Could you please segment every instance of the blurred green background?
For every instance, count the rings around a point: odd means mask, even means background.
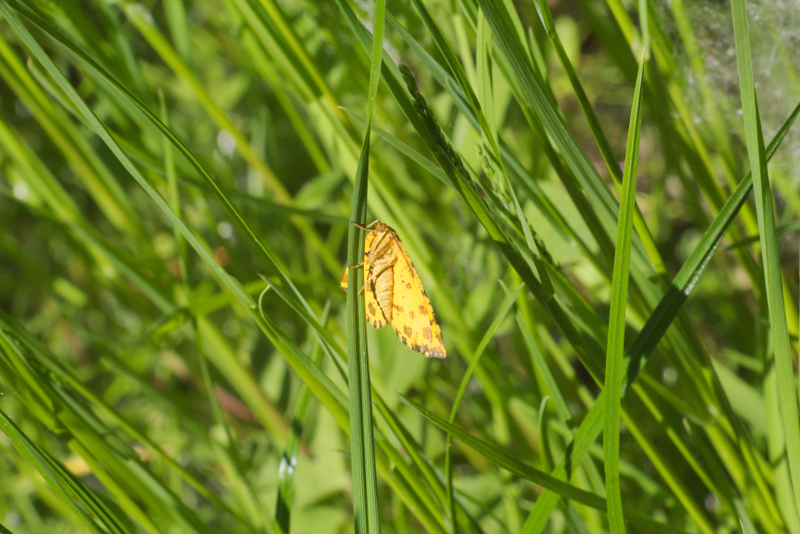
[[[637,354],[649,361],[623,399],[619,484],[630,530],[635,531],[735,532],[800,532],[784,442],[765,283],[782,288],[793,358],[797,347],[798,256],[797,229],[800,139],[791,129],[770,163],[782,280],[764,276],[753,198],[732,212],[722,207],[749,170],[730,4],[721,1],[443,0],[387,2],[383,76],[374,107],[367,220],[379,219],[396,229],[411,256],[441,325],[448,357],[434,362],[403,346],[390,328],[368,330],[378,452],[379,508],[384,532],[600,532],[607,528],[602,441],[578,429],[602,388],[619,194],[633,92],[643,41],[651,43],[644,75],[635,226],[625,344],[662,342]],[[338,286],[344,267],[352,187],[363,138],[370,69],[368,37],[375,5],[341,0],[164,0],[137,2],[0,0],[0,437],[0,527],[12,532],[352,532],[354,528],[347,414],[345,297]],[[798,103],[800,3],[748,2],[754,79],[765,143],[772,141]],[[447,459],[446,433],[394,394],[402,394],[446,421],[471,363],[453,424],[481,442],[471,447],[456,435]],[[556,474],[563,455],[586,450],[568,470],[578,495],[539,480],[528,468]],[[661,315],[652,313],[666,295],[678,304]],[[221,268],[212,256],[222,246],[231,260]],[[546,503],[541,484],[566,498]],[[673,282],[682,267],[696,260],[686,280]],[[414,82],[396,70],[407,65]],[[649,319],[660,334],[642,328]]]

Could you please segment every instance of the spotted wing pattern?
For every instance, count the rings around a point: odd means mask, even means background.
[[[394,265],[393,274],[393,288],[394,286],[392,325],[399,339],[411,349],[422,353],[427,357],[444,358],[446,353],[440,328],[435,319],[432,307],[415,269],[403,245],[396,233],[391,229],[387,227],[397,259]]]
[[[373,289],[373,285],[369,280],[369,275],[371,267],[371,263],[369,253],[369,248],[374,237],[373,233],[369,232],[365,238],[364,271],[367,278],[363,289],[365,293],[365,309],[367,322],[376,328],[381,328],[388,322],[376,298]],[[345,268],[341,283],[341,288],[346,294],[348,287],[348,274],[349,268]]]
[[[444,358],[446,354],[440,328],[435,319],[432,307],[414,267],[405,249],[395,231],[385,224],[378,222],[365,238],[365,301],[368,322],[378,329],[389,321],[401,342],[413,350],[423,353],[427,357]],[[342,289],[347,291],[347,270],[342,281]]]

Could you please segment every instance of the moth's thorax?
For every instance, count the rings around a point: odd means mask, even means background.
[[[370,231],[377,236],[384,233],[388,230],[390,231],[388,226],[383,223],[379,223]]]

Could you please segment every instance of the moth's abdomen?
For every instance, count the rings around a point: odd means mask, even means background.
[[[391,321],[393,311],[392,307],[394,295],[393,294],[393,267],[389,265],[376,274],[374,282],[374,290],[375,296],[383,313],[387,320]]]

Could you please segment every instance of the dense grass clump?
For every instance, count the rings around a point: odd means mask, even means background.
[[[610,532],[800,533],[800,446],[795,369],[798,335],[798,143],[791,126],[798,113],[797,8],[766,3],[590,0],[349,2],[345,0],[0,1],[0,531],[129,533],[308,532],[559,533]],[[432,361],[400,343],[392,329],[365,327],[362,294],[338,288],[344,268],[359,263],[364,232],[355,227],[379,219],[396,230],[412,260],[441,326],[448,358]],[[361,287],[364,273],[354,268],[348,287]]]

